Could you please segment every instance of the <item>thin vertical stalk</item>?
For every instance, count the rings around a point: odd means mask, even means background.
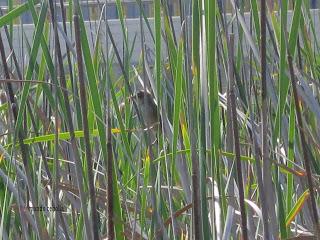
[[[88,113],[86,93],[84,77],[83,64],[81,43],[80,36],[81,38],[79,19],[77,12],[75,12],[74,18],[75,34],[75,38],[77,58],[78,76],[79,81],[80,99],[80,103],[82,115],[82,120],[84,135],[85,151],[86,155],[88,176],[89,186],[89,192],[91,209],[92,219],[93,237],[95,240],[99,239],[98,218],[95,193],[94,179],[93,168],[93,162],[90,143],[90,138],[87,113]]]
[[[251,109],[250,123],[251,122],[253,127],[252,132],[252,137],[251,135],[253,146],[253,153],[256,159],[256,165],[257,177],[259,196],[261,204],[262,213],[263,219],[263,225],[264,239],[270,239],[270,234],[268,220],[268,210],[266,200],[266,193],[264,192],[262,174],[260,159],[260,155],[261,155],[257,141],[256,132],[257,131],[255,125],[252,123],[254,123],[252,110]]]
[[[267,207],[264,189],[263,186],[262,170],[261,166],[260,155],[259,147],[257,142],[256,129],[254,123],[253,114],[254,116],[253,110],[254,102],[253,97],[249,97],[248,102],[249,102],[248,107],[250,114],[250,121],[252,126],[252,130],[250,136],[252,142],[253,150],[253,154],[256,159],[256,175],[258,184],[259,198],[261,202],[261,206],[263,219],[262,218],[263,224],[263,235],[264,239],[270,239]],[[257,18],[258,10],[254,11],[256,8],[256,1],[251,1],[252,6],[253,10],[251,15],[250,28],[250,33],[252,33],[253,24],[255,23],[254,19]],[[253,81],[253,68],[250,68],[249,77],[250,81],[249,88],[249,96],[253,96],[253,88],[255,83]],[[252,62],[253,56],[252,49],[250,49],[249,62]],[[258,23],[255,26],[258,35],[260,32],[260,27]]]
[[[67,59],[69,72],[70,78],[70,80],[73,84],[73,71],[71,57],[70,53],[70,49],[67,43],[65,44],[66,50]],[[62,20],[63,28],[65,35],[67,36],[66,14],[65,10],[64,1],[62,0],[60,0],[60,4]],[[69,7],[71,7],[70,5]]]
[[[54,135],[55,135],[54,142],[54,175],[54,180],[50,179],[51,183],[53,187],[53,206],[58,208],[59,204],[59,181],[60,177],[59,168],[59,115],[58,104],[56,104],[56,106],[54,110],[54,118],[55,122]],[[56,211],[55,214],[55,235],[57,239],[59,235],[59,212],[61,211]],[[55,99],[57,102],[58,96],[57,91],[58,87],[55,83],[54,87]]]
[[[112,143],[111,123],[110,110],[110,94],[108,94],[107,101],[108,104],[107,109],[107,207],[108,227],[108,239],[115,239],[114,228],[114,224],[113,215],[114,217],[113,208],[113,181],[112,183],[113,177],[113,164]],[[107,81],[110,81],[110,77],[109,80]]]
[[[256,174],[258,186],[259,198],[261,203],[261,207],[263,219],[262,218],[263,224],[263,235],[264,239],[270,239],[270,236],[268,220],[268,211],[265,194],[263,186],[262,170],[261,166],[260,155],[259,147],[257,142],[256,127],[254,123],[254,115],[253,111],[254,111],[253,107],[254,105],[253,88],[255,83],[253,81],[253,70],[254,69],[250,68],[249,77],[250,81],[249,88],[249,95],[250,97],[248,101],[249,102],[248,107],[248,109],[250,113],[250,121],[252,126],[252,130],[250,136],[253,148],[253,155],[255,156],[256,160]],[[250,50],[249,61],[252,62],[253,54],[252,55],[252,50]],[[251,24],[250,28],[252,28],[253,24],[251,20]],[[252,32],[252,29],[249,30]]]
[[[234,71],[234,64],[233,60],[234,56],[234,36],[230,34],[229,45],[229,91],[229,95],[231,104],[232,122],[234,142],[235,158],[236,164],[236,168],[238,184],[239,200],[241,217],[242,239],[247,240],[248,238],[247,221],[245,205],[244,198],[244,191],[241,162],[240,155],[241,155],[240,150],[239,132],[237,122],[237,117],[235,97],[234,88],[235,90]]]
[[[195,125],[192,125],[193,121],[194,111],[192,111],[193,107],[192,98],[193,95],[191,91],[191,83],[189,82],[189,107],[188,109],[190,116],[189,115],[191,125],[189,132],[191,140],[191,148],[192,170],[192,189],[193,219],[192,225],[193,235],[193,239],[202,239],[202,221],[201,217],[200,194],[200,182],[199,175],[200,171],[199,166],[199,157],[196,152],[195,145],[196,147],[196,142]],[[197,85],[199,81],[200,59],[199,53],[200,33],[200,7],[199,0],[193,1],[192,12],[192,67],[194,80]]]
[[[208,97],[209,89],[208,87],[209,83],[208,74],[210,59],[210,54],[215,52],[214,51],[208,52],[208,44],[209,38],[206,26],[208,17],[208,9],[205,0],[201,0],[200,5],[200,12],[202,13],[200,19],[200,26],[201,31],[200,40],[200,70],[199,75],[200,79],[199,100],[200,100],[199,105],[200,114],[199,115],[199,123],[200,123],[198,132],[199,140],[198,144],[199,148],[199,152],[200,182],[200,202],[201,206],[202,228],[202,236],[210,236],[209,230],[208,211],[207,201],[206,196],[207,196],[206,179],[206,171],[207,165],[209,161],[209,156],[205,149],[210,149],[210,132],[205,130],[209,129],[209,114]],[[212,108],[211,110],[213,113],[216,109]],[[212,96],[215,93],[210,92]],[[214,186],[214,183],[211,184]]]
[[[221,147],[221,123],[219,99],[219,89],[221,86],[219,83],[219,78],[217,72],[219,61],[217,63],[217,33],[219,26],[217,23],[216,15],[217,9],[217,0],[204,0],[204,12],[206,16],[205,18],[206,40],[207,64],[207,70],[208,96],[209,94],[208,104],[210,112],[209,120],[210,130],[210,138],[208,146],[211,150],[209,165],[211,169],[211,176],[217,181],[217,189],[213,183],[211,187],[212,201],[212,206],[214,206],[216,201],[217,201],[220,207],[220,217],[216,219],[218,210],[213,207],[212,216],[215,223],[211,223],[212,227],[212,234],[219,238],[218,234],[222,232],[221,226],[224,226],[226,203],[226,199],[223,195],[224,190],[222,172],[222,167],[219,154],[219,150]],[[215,199],[214,195],[218,195],[218,199]]]
[[[54,117],[55,121],[54,136],[55,134],[54,143],[54,164],[53,171],[54,179],[51,184],[52,184],[53,198],[53,206],[58,207],[59,193],[59,161],[58,157],[59,157],[58,151],[59,147],[59,135],[58,137],[59,131],[59,115],[58,104],[55,102],[54,110]],[[57,30],[56,14],[55,7],[52,1],[53,0],[49,1],[51,14],[51,18],[53,27],[53,31],[56,32]],[[55,237],[58,238],[59,234],[59,219],[58,212],[60,211],[56,211],[55,214]],[[58,100],[58,96],[57,92],[58,88],[57,85],[57,81],[56,83],[55,81],[53,90],[55,94],[55,100],[56,101]],[[54,65],[57,66],[57,54],[55,54],[54,57]],[[55,36],[54,41],[54,46],[56,47],[57,39]],[[56,48],[54,49],[57,50]]]
[[[112,146],[111,117],[111,106],[110,102],[111,102],[110,92],[112,87],[111,79],[108,72],[109,56],[108,35],[106,30],[106,42],[107,46],[106,57],[107,58],[106,65],[107,88],[106,99],[107,105],[106,103],[106,107],[107,139],[107,167],[106,165],[107,171],[107,233],[108,239],[113,240],[115,238],[114,227],[114,222],[113,215],[114,217],[113,206],[114,205],[113,198],[113,157],[112,150],[113,152]],[[105,22],[107,23],[107,5],[107,0],[105,0]],[[106,29],[107,25],[106,23]]]
[[[75,96],[78,96],[77,94],[76,87],[73,86],[75,85],[74,82],[73,71],[72,62],[71,58],[69,45],[67,43],[65,44],[66,50],[66,51],[68,66],[70,81],[72,85],[72,90],[73,88],[76,93],[75,94]],[[60,4],[62,20],[63,28],[65,35],[68,36],[67,30],[66,19],[66,13],[64,4],[64,0],[60,0]],[[73,205],[71,205],[71,208],[73,227],[74,232],[76,232],[75,227],[76,223],[75,218],[75,209]],[[69,178],[70,185],[72,183],[72,179],[70,171],[70,163],[67,163]],[[78,103],[77,97],[75,97],[74,100],[76,105],[80,105]],[[72,20],[70,20],[70,28],[72,31]],[[69,8],[72,8],[72,5],[71,7],[69,3]]]
[[[292,57],[288,51],[288,61],[290,77],[291,81],[294,100],[295,104],[296,112],[296,116],[298,124],[300,136],[301,145],[303,153],[304,163],[306,170],[306,171],[308,186],[310,194],[310,198],[312,210],[312,215],[314,223],[314,229],[316,238],[320,238],[320,225],[316,200],[314,189],[314,186],[312,178],[311,165],[309,155],[307,148],[307,144],[304,133],[304,129],[301,111],[298,95],[295,76],[293,66],[293,62]]]
[[[263,167],[262,169],[263,179],[263,183],[264,191],[269,192],[270,196],[273,196],[272,178],[271,171],[271,163],[269,157],[269,153],[268,136],[267,138],[268,130],[268,113],[267,84],[267,71],[266,40],[267,36],[266,31],[266,20],[267,22],[266,13],[266,0],[261,0],[261,8],[260,12],[261,16],[261,27],[260,25],[261,33],[260,49],[261,53],[261,103],[262,105],[261,110],[262,146],[261,155]],[[272,205],[273,197],[266,198],[266,200],[269,210],[273,211],[274,206]]]

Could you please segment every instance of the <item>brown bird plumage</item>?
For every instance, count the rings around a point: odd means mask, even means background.
[[[158,127],[161,126],[161,119],[160,115],[158,111],[158,107],[153,97],[150,92],[141,90],[134,95],[130,97],[129,96],[129,101],[135,101],[144,123],[145,129],[147,130],[151,129],[155,133],[162,128]],[[120,104],[120,108],[123,109],[124,105],[124,102]]]
[[[148,92],[142,90],[132,97],[132,99],[136,101],[138,107],[144,122],[146,128],[150,128],[155,130],[157,132],[157,128],[160,124],[160,116],[158,111],[158,107],[152,95]]]

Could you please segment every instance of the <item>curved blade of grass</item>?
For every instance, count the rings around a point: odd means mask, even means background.
[[[29,10],[29,4],[28,2],[21,5],[10,11],[6,14],[4,16],[0,17],[0,28],[8,24],[14,20],[15,18],[19,17],[25,12]],[[41,0],[37,0],[32,3],[35,5],[41,2],[39,1]]]
[[[287,23],[287,14],[288,6],[287,1],[282,1],[281,10],[281,17],[280,44],[280,55],[279,76],[279,98],[278,109],[275,124],[275,131],[274,138],[276,139],[279,135],[281,132],[281,120],[284,112],[285,102],[286,104],[287,95],[289,84],[289,80],[286,74],[286,70],[287,66],[286,61],[286,42],[285,37],[286,39]]]
[[[177,66],[175,76],[175,93],[174,104],[173,125],[173,141],[172,145],[173,157],[173,161],[175,161],[176,154],[178,147],[177,145],[178,141],[178,135],[180,126],[179,123],[179,119],[181,108],[182,97],[182,93],[183,65],[183,46],[182,41],[180,41],[179,46],[177,57]]]
[[[299,198],[295,205],[293,207],[290,211],[286,218],[286,226],[288,227],[294,219],[300,212],[302,208],[306,202],[310,195],[310,194],[309,190],[306,190]]]
[[[250,3],[251,1],[251,6],[252,12],[254,23],[256,34],[257,41],[260,34],[260,27],[258,9],[257,0],[251,0]]]
[[[43,135],[31,138],[24,139],[24,144],[33,144],[37,143],[44,142],[54,141],[54,134],[46,134],[48,135]],[[60,140],[69,140],[70,138],[70,133],[68,132],[62,132],[58,134]],[[80,131],[75,131],[75,137],[77,138],[81,138],[84,136],[82,130],[78,130]],[[99,134],[98,129],[93,129],[91,133],[90,132],[91,137],[95,137],[99,136]],[[113,134],[117,134],[122,132],[121,129],[115,128],[111,130]],[[13,145],[11,144],[7,144],[6,147],[7,148],[11,147]],[[135,131],[134,129],[130,130],[124,130],[124,132]]]
[[[231,0],[232,5],[234,9],[234,11],[237,11],[237,13],[236,15],[239,22],[241,26],[246,37],[246,39],[249,45],[252,50],[254,56],[257,62],[260,64],[260,55],[258,50],[255,44],[254,43],[252,36],[250,33],[250,31],[248,29],[244,19],[242,15],[239,11],[239,10],[236,6],[236,4],[234,0]]]
[[[302,10],[302,0],[297,0],[296,2],[295,0],[295,5],[294,12],[289,35],[288,50],[291,56],[294,56],[297,44],[296,44],[297,42],[299,30],[300,21]],[[287,27],[285,26],[284,26],[285,28]]]
[[[159,0],[155,0],[154,3],[154,13],[155,19],[154,19],[155,39],[155,70],[156,86],[157,92],[155,92],[156,97],[157,99],[161,99],[162,94],[160,82],[161,80],[161,7],[160,2]]]
[[[288,161],[288,166],[289,168],[293,168],[293,166],[292,162],[294,159],[294,143],[296,123],[294,103],[293,96],[291,99],[290,113],[289,124],[289,129],[288,140],[289,144],[288,149],[288,157],[290,161]],[[293,200],[292,197],[294,193],[294,181],[293,176],[289,174],[287,180],[287,197],[286,195],[287,201],[287,210],[291,209]]]

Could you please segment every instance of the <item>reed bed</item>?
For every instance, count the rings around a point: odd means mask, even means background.
[[[28,0],[24,4],[8,0],[8,9],[0,15],[0,61],[0,239],[248,239],[320,239],[319,203],[320,179],[320,99],[319,10],[311,10],[309,1],[240,1],[230,0],[228,7],[222,1],[210,0],[179,1],[179,17],[170,15],[170,0],[153,0],[153,18],[147,18],[142,0],[133,1],[139,8],[139,31],[131,35],[124,9],[125,4],[120,0],[115,1],[119,18],[118,23],[121,39],[113,31],[108,18],[108,1],[102,0],[97,6],[98,17],[89,22],[84,20],[79,1]],[[155,127],[149,128],[145,102],[138,102],[140,92],[150,94],[157,109],[154,113]],[[28,26],[19,21],[26,14],[32,17],[34,33],[31,42],[27,35]],[[20,42],[20,50],[14,49],[13,42],[18,37]],[[133,54],[139,49],[138,61]],[[19,23],[21,32],[14,31]]]

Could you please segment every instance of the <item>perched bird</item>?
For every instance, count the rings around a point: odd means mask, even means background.
[[[160,127],[161,119],[158,111],[158,107],[152,95],[147,91],[142,90],[138,92],[133,96],[131,98],[136,101],[137,105],[138,108],[141,113],[145,126],[148,129],[154,129],[156,132],[159,125]]]
[[[149,91],[140,90],[135,94],[133,96],[129,97],[129,102],[135,101],[136,104],[139,112],[144,124],[144,130],[148,131],[151,130],[152,136],[153,141],[155,137],[158,130],[161,130],[161,118],[159,113],[157,104],[154,98]],[[120,109],[124,109],[124,102],[120,104]],[[133,108],[134,110],[135,112],[135,108]]]

